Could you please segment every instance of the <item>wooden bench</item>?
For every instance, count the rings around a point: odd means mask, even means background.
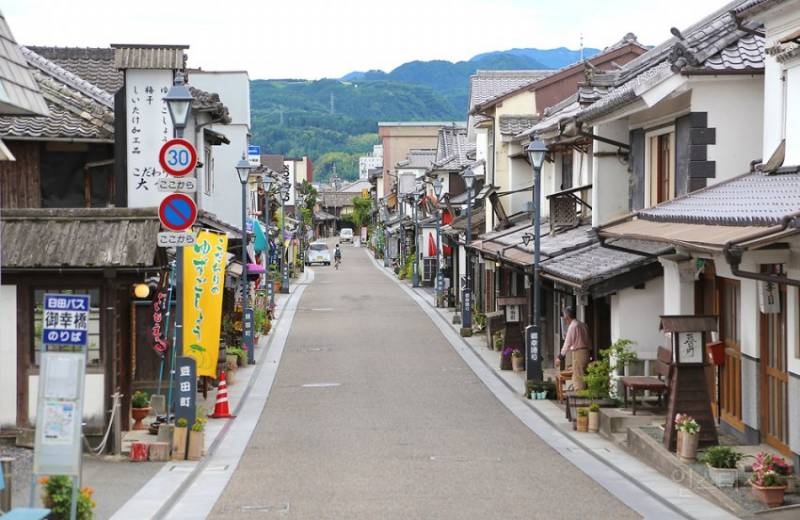
[[[656,392],[658,397],[658,404],[660,408],[662,404],[662,395],[666,395],[668,391],[672,367],[672,354],[671,350],[663,347],[658,347],[655,369],[657,376],[629,376],[620,378],[623,388],[623,394],[624,406],[627,407],[628,397],[628,391],[630,390],[632,401],[632,414],[636,415],[636,393],[646,391]]]

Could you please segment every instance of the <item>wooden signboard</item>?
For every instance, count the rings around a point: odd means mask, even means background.
[[[676,446],[676,430],[673,417],[678,413],[687,414],[693,417],[700,425],[699,439],[700,445],[718,444],[717,430],[712,411],[706,376],[705,366],[709,361],[705,352],[706,334],[718,330],[718,320],[716,316],[691,316],[661,316],[661,330],[671,337],[674,367],[669,387],[668,410],[664,438],[664,445],[669,450],[674,451]]]

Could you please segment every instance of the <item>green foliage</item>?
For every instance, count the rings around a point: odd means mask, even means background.
[[[608,348],[600,351],[600,359],[591,362],[587,365],[586,374],[584,378],[586,389],[582,394],[593,399],[600,399],[609,397],[610,393],[610,386],[611,374],[615,371],[623,368],[627,364],[638,359],[637,354],[628,347],[634,343],[626,339],[620,339]]]
[[[202,406],[198,406],[196,410],[196,416],[195,421],[191,428],[191,430],[196,432],[200,432],[204,431],[205,423],[207,422],[206,409]]]
[[[371,215],[372,203],[371,199],[367,199],[359,196],[352,199],[353,205],[351,216],[354,225],[358,230],[369,221]]]
[[[398,273],[398,279],[410,279],[413,275],[413,263],[416,259],[416,255],[413,251],[409,254],[408,254],[402,267]]]
[[[188,422],[186,418],[181,417],[177,419],[175,423],[176,427],[186,428],[188,426]]]
[[[228,346],[225,351],[226,355],[236,356],[242,359],[246,359],[246,351],[242,348],[238,346]]]
[[[577,415],[580,417],[584,417],[588,416],[589,408],[585,407],[579,407],[577,410]]]
[[[66,520],[70,518],[72,498],[72,481],[70,477],[63,475],[55,475],[57,476],[42,477],[39,481],[42,487],[42,503],[52,511],[47,518],[51,518],[55,520]],[[77,506],[77,520],[90,520],[94,518],[94,514],[93,510],[96,504],[92,497],[93,493],[93,489],[88,487],[84,487],[79,490]]]
[[[147,408],[149,405],[149,396],[147,392],[141,391],[135,391],[132,396],[131,403],[132,408]]]
[[[726,469],[731,469],[735,468],[738,462],[743,458],[743,454],[727,446],[718,446],[709,447],[699,458],[699,461],[715,468]]]
[[[595,403],[591,403],[589,407],[589,412],[599,412],[600,408],[599,404]]]

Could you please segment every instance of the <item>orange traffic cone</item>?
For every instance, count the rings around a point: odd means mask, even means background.
[[[225,371],[223,370],[220,375],[220,380],[218,384],[218,387],[215,406],[213,414],[209,415],[210,418],[235,418],[235,416],[230,414],[229,409],[227,393],[227,387]]]

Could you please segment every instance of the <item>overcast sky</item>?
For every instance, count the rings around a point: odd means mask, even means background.
[[[0,0],[0,6],[18,43],[28,45],[82,47],[93,46],[106,47],[112,43],[189,44],[189,66],[211,70],[248,70],[251,79],[340,77],[354,70],[382,69],[387,72],[407,61],[441,59],[460,62],[482,52],[520,48],[578,48],[582,33],[585,47],[602,48],[619,40],[626,32],[634,32],[645,45],[654,45],[669,38],[670,26],[682,29],[727,3],[722,0],[680,0],[658,1],[626,0],[411,0],[248,0]]]

